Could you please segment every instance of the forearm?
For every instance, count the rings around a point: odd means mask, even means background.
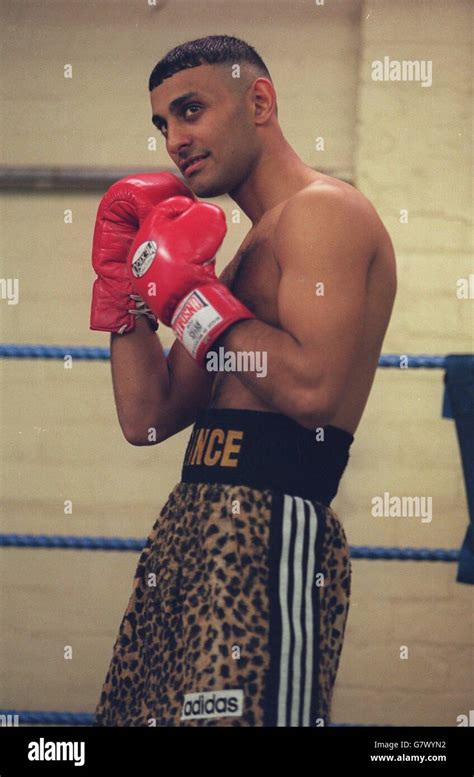
[[[300,421],[306,418],[309,410],[313,412],[318,403],[318,393],[320,389],[320,376],[313,374],[308,377],[307,358],[299,342],[290,334],[256,319],[239,321],[227,330],[213,346],[213,350],[218,350],[220,346],[227,352],[260,352],[260,364],[265,364],[267,373],[264,377],[257,371],[237,370],[234,374],[239,381],[261,399],[275,408],[275,410]],[[324,423],[323,411],[319,422]]]
[[[170,390],[169,374],[165,354],[158,338],[145,319],[137,319],[135,331],[122,335],[111,334],[111,365],[114,396],[119,422],[125,437],[131,442],[147,439],[149,429],[156,425],[160,410],[166,401]]]

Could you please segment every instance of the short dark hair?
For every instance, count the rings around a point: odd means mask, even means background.
[[[149,88],[150,92],[165,79],[182,70],[204,64],[241,63],[250,63],[264,77],[272,81],[268,68],[254,48],[239,38],[225,35],[213,35],[186,42],[170,50],[155,66],[149,78]]]

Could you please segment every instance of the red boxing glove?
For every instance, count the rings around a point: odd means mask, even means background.
[[[170,173],[145,173],[125,177],[113,184],[102,198],[98,209],[93,239],[92,264],[98,276],[93,285],[90,319],[90,329],[122,334],[134,330],[136,317],[143,314],[147,315],[154,330],[158,327],[155,315],[133,291],[127,261],[129,250],[140,225],[153,208],[159,203],[175,195],[184,195],[194,200],[194,195],[183,182]]]
[[[175,334],[190,354],[203,367],[206,354],[220,335],[232,324],[239,320],[256,317],[217,279],[215,272],[215,255],[226,234],[225,214],[218,206],[194,201],[187,197],[176,196],[155,207],[140,228],[129,254],[133,288],[143,299],[164,324],[171,325]]]

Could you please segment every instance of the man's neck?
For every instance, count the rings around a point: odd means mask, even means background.
[[[251,175],[236,189],[228,194],[245,213],[255,226],[266,212],[295,193],[318,177],[318,173],[303,162],[284,138],[276,148],[273,144],[271,149],[263,153]]]

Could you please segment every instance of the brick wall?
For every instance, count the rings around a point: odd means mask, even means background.
[[[170,165],[161,141],[149,151],[149,137],[153,137],[147,88],[148,74],[162,53],[182,41],[212,33],[235,34],[249,41],[266,60],[277,87],[280,119],[286,136],[306,162],[350,176],[377,207],[393,238],[398,260],[399,292],[384,352],[441,353],[471,351],[472,302],[455,299],[455,280],[469,274],[469,123],[467,86],[470,50],[468,2],[437,3],[337,2],[292,4],[291,16],[286,2],[237,3],[216,2],[170,3],[160,10],[126,2],[33,3],[17,0],[4,3],[7,37],[3,66],[3,165],[129,165],[135,171]],[[189,429],[155,448],[134,448],[125,442],[117,422],[108,363],[75,362],[69,371],[58,361],[1,361],[1,439],[2,531],[145,537],[177,479]],[[455,565],[354,561],[352,603],[333,710],[334,721],[451,725],[470,705],[468,661],[472,619],[469,588],[455,583]],[[2,549],[1,707],[93,711],[130,590],[138,554]],[[459,547],[468,520],[453,422],[441,420],[442,372],[380,370],[334,507],[344,521],[351,544]],[[91,282],[90,247],[99,194],[58,193],[2,195],[2,276],[20,279],[20,304],[0,307],[1,340],[5,342],[108,346],[108,336],[88,330]],[[432,495],[434,516],[428,525],[412,519],[376,519],[370,516],[371,498],[382,492]],[[383,57],[433,59],[433,86],[371,82],[370,62]],[[235,203],[220,197],[230,228],[217,264],[228,262],[250,225],[244,215],[239,225],[229,221]],[[315,137],[325,138],[325,152],[314,151]],[[63,660],[65,644],[73,647],[73,660]],[[73,514],[64,515],[64,500],[73,500]],[[62,77],[66,64],[73,64],[73,79]],[[164,347],[171,345],[170,333],[160,329]],[[408,208],[408,224],[400,224],[400,209]],[[408,660],[399,660],[400,645],[408,646]],[[72,210],[72,224],[63,223],[66,209]]]

